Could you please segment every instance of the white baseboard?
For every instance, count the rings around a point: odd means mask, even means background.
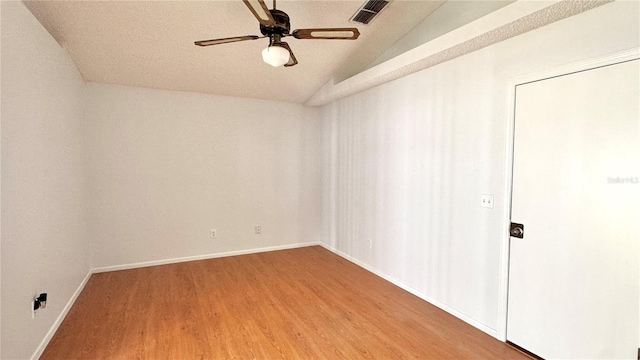
[[[439,308],[490,335],[495,338],[499,338],[496,330],[470,317],[455,309],[432,298],[414,289],[409,286],[374,269],[368,265],[324,243],[320,243],[319,245],[326,249],[347,260],[380,277],[386,280],[408,292],[418,297]]]
[[[321,245],[316,242],[306,242],[308,243],[290,244],[266,247],[218,253],[199,255],[150,261],[102,267],[94,268],[92,269],[92,273],[97,273],[146,267],[193,261],[232,256],[251,254],[265,252],[290,249],[312,246]]]
[[[45,336],[31,357],[31,360],[37,360],[42,354],[55,333],[68,313],[78,297],[83,290],[88,281],[92,274],[91,269],[84,278],[65,306],[62,311]]]

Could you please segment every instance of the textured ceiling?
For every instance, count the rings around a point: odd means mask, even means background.
[[[194,45],[193,41],[244,35],[260,35],[258,23],[241,0],[214,1],[35,1],[25,2],[31,11],[58,42],[67,49],[84,78],[88,81],[163,89],[303,103],[336,74],[363,69],[421,21],[441,5],[443,1],[422,0],[418,1],[394,0],[369,26],[348,22],[364,1],[277,1],[277,7],[290,15],[292,29],[316,27],[358,27],[361,33],[360,39],[353,41],[308,40],[286,39],[300,63],[292,68],[274,68],[262,62],[260,51],[269,43],[266,39],[227,44],[203,48]]]

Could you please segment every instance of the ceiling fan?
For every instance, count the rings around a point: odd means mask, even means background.
[[[276,1],[273,0],[273,9],[269,10],[263,0],[242,0],[259,22],[261,33],[265,36],[250,35],[208,40],[196,41],[194,45],[201,46],[209,46],[249,40],[254,40],[269,37],[269,46],[262,51],[263,60],[274,67],[281,66],[289,67],[298,64],[297,60],[291,49],[287,43],[282,41],[283,37],[292,36],[297,39],[323,39],[354,40],[358,38],[360,34],[357,28],[320,28],[298,29],[290,33],[290,22],[289,17],[285,12],[276,9]]]

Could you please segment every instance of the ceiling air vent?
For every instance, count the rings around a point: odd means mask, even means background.
[[[351,19],[351,21],[357,22],[365,24],[369,24],[391,1],[379,0],[369,0],[361,7]]]

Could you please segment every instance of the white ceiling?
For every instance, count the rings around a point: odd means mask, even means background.
[[[418,1],[395,0],[369,26],[348,22],[349,18],[357,11],[364,1],[322,1],[310,0],[296,1],[278,0],[277,7],[290,15],[292,28],[335,27],[358,27],[362,35],[356,41],[287,39],[300,64],[289,68],[273,68],[262,61],[260,52],[269,42],[265,39],[220,45],[202,48],[194,45],[193,41],[244,35],[261,35],[257,21],[241,0],[213,1],[111,1],[26,1],[28,7],[55,39],[67,49],[86,81],[164,89],[303,103],[336,74],[355,73],[365,68],[387,49],[441,5],[443,1],[422,0]]]

